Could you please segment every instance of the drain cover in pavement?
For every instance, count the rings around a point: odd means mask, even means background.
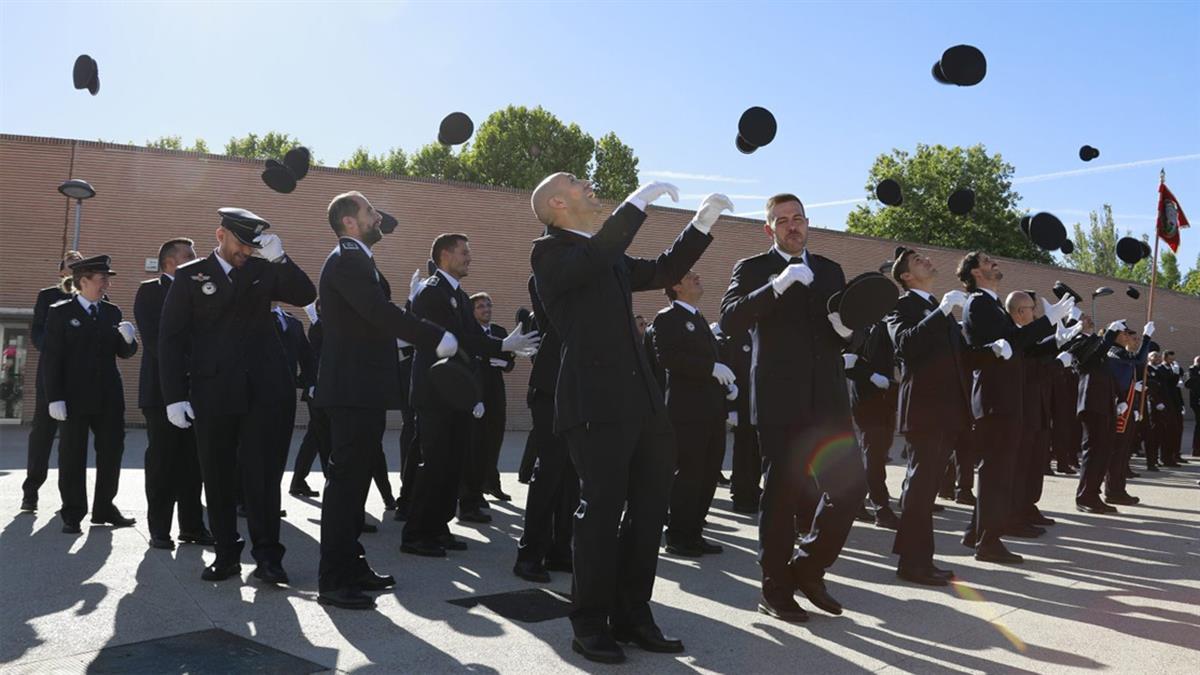
[[[180,635],[102,649],[87,669],[87,673],[188,673],[193,675],[207,673],[312,673],[328,670],[323,666],[219,629],[210,629]]]
[[[535,588],[490,595],[469,597],[447,601],[452,604],[469,609],[478,605],[482,605],[509,620],[531,623],[567,617],[571,610],[571,596],[548,589]]]

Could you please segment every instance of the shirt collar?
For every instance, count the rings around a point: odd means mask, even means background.
[[[592,233],[566,228],[561,228],[566,231],[589,239],[593,236]]]
[[[163,276],[165,276],[173,282],[175,277],[173,274],[162,272]]]
[[[230,263],[224,260],[216,249],[214,249],[213,254],[215,258],[219,264],[226,275],[228,276],[233,267]]]
[[[980,287],[981,288],[977,289],[991,296],[995,300],[999,303],[999,298],[997,293],[989,289]]]
[[[87,299],[81,294],[76,294],[76,298],[86,312],[90,313],[92,306],[98,304]]]
[[[450,283],[454,290],[459,290],[460,286],[460,282],[454,276],[447,272],[443,270],[439,267],[436,271],[439,273]]]
[[[799,257],[803,259],[804,264],[808,265],[809,263],[807,248],[803,249],[799,256],[793,256],[785,252],[776,243],[771,249],[786,262],[788,262],[794,257]]]
[[[933,295],[923,290],[912,288],[910,291],[918,295],[924,299],[929,302],[933,302]]]
[[[698,310],[693,306],[681,300],[676,299],[673,303],[677,305],[693,314],[699,314]]]
[[[373,259],[373,252],[371,248],[367,246],[360,240],[351,236],[343,235],[339,239],[347,239],[352,241],[358,244],[361,250],[363,250],[369,257]]]

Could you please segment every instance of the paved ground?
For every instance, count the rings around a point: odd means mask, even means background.
[[[896,582],[890,533],[857,523],[843,555],[827,577],[832,592],[848,609],[834,618],[815,610],[808,624],[789,626],[754,612],[758,575],[754,557],[754,518],[731,512],[727,491],[719,489],[706,536],[726,546],[726,553],[697,561],[661,556],[654,613],[667,632],[683,638],[688,650],[677,658],[630,649],[625,672],[848,672],[879,671],[1036,673],[1090,670],[1173,673],[1194,672],[1200,653],[1200,463],[1131,481],[1130,490],[1144,501],[1112,518],[1078,514],[1071,508],[1075,480],[1049,477],[1041,508],[1060,521],[1045,538],[1010,545],[1028,560],[1024,566],[1005,567],[975,562],[956,540],[969,512],[952,503],[935,519],[940,562],[957,570],[962,582],[950,589],[929,589]],[[509,472],[503,482],[517,500],[491,509],[496,520],[488,527],[452,527],[472,548],[440,561],[399,555],[399,523],[384,519],[378,534],[363,537],[375,568],[398,576],[398,589],[379,598],[379,612],[328,610],[315,602],[319,502],[285,497],[288,514],[283,533],[292,588],[201,582],[198,573],[213,553],[193,546],[169,552],[147,549],[141,459],[145,432],[130,430],[118,507],[140,520],[136,528],[115,531],[86,525],[83,536],[61,535],[53,470],[36,515],[18,514],[26,428],[1,427],[0,448],[0,672],[99,672],[98,649],[217,628],[336,670],[522,672],[609,670],[583,662],[569,649],[569,624],[563,619],[532,623],[508,620],[484,606],[465,609],[446,601],[531,587],[511,574],[525,491]],[[512,472],[524,438],[510,433],[501,464]],[[895,463],[888,470],[889,486],[897,496],[902,473]],[[372,519],[383,515],[382,500],[373,492],[367,509]],[[570,576],[555,574],[550,588],[569,592]],[[152,671],[182,670],[168,659]],[[393,431],[386,447],[397,447]]]

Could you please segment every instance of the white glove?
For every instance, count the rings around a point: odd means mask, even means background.
[[[677,187],[668,183],[656,181],[642,186],[629,196],[626,201],[631,202],[640,209],[644,209],[646,206],[665,195],[669,195],[674,202],[679,202],[679,193]]]
[[[723,387],[735,383],[735,376],[732,370],[724,364],[717,361],[713,366],[712,375]]]
[[[887,377],[878,373],[874,373],[869,377],[870,382],[880,389],[886,390],[889,386],[890,383]]]
[[[503,359],[493,357],[489,359],[489,365],[494,367],[503,368],[508,366],[508,362]]]
[[[410,291],[408,295],[409,301],[412,301],[420,288],[422,281],[420,269],[416,269],[410,279]]]
[[[440,358],[447,358],[455,355],[458,350],[458,343],[456,337],[448,331],[444,333],[435,351],[436,356]]]
[[[1129,406],[1126,402],[1122,401],[1117,406],[1117,415],[1124,415],[1127,410]]]
[[[319,318],[317,314],[316,306],[316,302],[313,302],[303,308],[305,312],[309,319],[310,323],[317,323]]]
[[[854,367],[859,357],[855,354],[847,353],[842,355],[843,357],[844,369],[848,370]]]
[[[195,420],[195,415],[188,401],[180,401],[167,405],[166,412],[169,421],[175,426],[182,429],[189,428],[191,425],[190,420]]]
[[[732,212],[734,208],[733,204],[726,195],[713,193],[703,199],[693,218],[689,224],[704,234],[709,234],[713,225],[718,219],[722,211],[728,210]]]
[[[997,358],[1004,360],[1009,360],[1013,353],[1010,344],[1004,339],[999,339],[987,345],[993,352]]]
[[[1135,410],[1133,414],[1135,423],[1136,422],[1140,422],[1141,420],[1141,415],[1140,411]]]
[[[1174,374],[1180,374],[1180,367],[1178,363],[1179,362],[1176,362],[1171,364],[1171,369]]]
[[[253,240],[261,246],[257,253],[271,262],[280,262],[284,257],[284,251],[281,239],[276,234],[261,234]]]
[[[58,421],[65,421],[67,418],[67,407],[65,401],[56,401],[48,403],[48,412],[51,418]]]
[[[1155,323],[1152,321],[1148,321],[1145,325],[1143,329],[1143,335],[1147,338],[1152,337],[1155,331]]]
[[[810,285],[815,277],[810,267],[803,263],[789,264],[783,272],[774,279],[771,283],[776,295],[781,295],[794,283],[798,282],[805,286]]]
[[[1074,361],[1073,357],[1070,353],[1066,352],[1060,352],[1056,357],[1059,362],[1062,363],[1063,367],[1067,368],[1071,367]]]
[[[1106,330],[1110,332],[1115,331],[1122,331],[1127,330],[1127,328],[1125,320],[1118,320],[1109,324]]]
[[[709,324],[710,331],[716,336],[719,337],[723,334],[722,333],[719,323],[720,322],[714,321]]]
[[[1163,411],[1165,408],[1165,404],[1160,403],[1155,406],[1156,411]]]
[[[1082,330],[1083,324],[1077,322],[1068,328],[1064,327],[1060,324],[1056,324],[1055,340],[1058,347],[1061,347],[1077,336]]]
[[[525,334],[523,324],[518,323],[512,334],[503,339],[502,346],[502,351],[513,352],[526,352],[531,349],[536,350],[540,345],[540,336],[537,332],[531,331]]]
[[[1061,323],[1064,318],[1068,316],[1072,308],[1074,308],[1074,298],[1070,295],[1064,295],[1057,303],[1051,305],[1043,298],[1041,299],[1045,315],[1052,324]]]
[[[828,319],[835,331],[844,339],[848,340],[853,334],[853,330],[845,326],[840,319],[840,313],[834,312],[827,315]]]
[[[310,399],[314,397],[315,395],[315,386],[310,386],[308,389],[308,395]]]
[[[1075,321],[1079,321],[1082,316],[1082,310],[1076,306],[1073,307],[1069,313],[1070,318]]]
[[[472,415],[475,419],[479,419],[483,417],[485,413],[485,408],[483,402],[478,402],[472,410]]]
[[[951,290],[944,294],[937,309],[941,311],[946,315],[949,316],[955,307],[963,308],[969,297],[964,291],[958,290]]]
[[[729,401],[734,401],[737,399],[739,391],[737,386],[734,382],[726,386],[728,391],[726,398]]]
[[[738,427],[738,415],[737,411],[730,411],[727,416],[727,426],[732,427]]]
[[[1143,383],[1140,381],[1136,381],[1138,382],[1135,382],[1134,388],[1136,392],[1142,392],[1144,389]]]
[[[127,344],[133,344],[135,336],[135,329],[133,324],[127,321],[122,321],[117,324],[116,329]]]

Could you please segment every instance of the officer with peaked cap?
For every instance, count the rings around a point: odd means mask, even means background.
[[[207,256],[178,267],[164,304],[159,333],[160,379],[169,422],[184,429],[194,422],[211,529],[216,541],[216,561],[204,570],[201,578],[214,582],[240,574],[240,554],[244,544],[238,533],[235,496],[240,478],[243,489],[257,578],[270,584],[288,583],[281,561],[285,550],[279,539],[280,484],[282,468],[278,423],[295,391],[270,306],[276,301],[303,307],[314,300],[317,291],[308,276],[285,254],[280,237],[264,232],[271,224],[248,210],[222,207],[220,226],[216,229],[217,247]]]
[[[89,430],[94,437],[97,476],[92,511],[92,523],[126,527],[133,525],[136,520],[123,516],[112,503],[117,493],[124,445],[124,391],[115,358],[129,359],[137,350],[134,325],[124,320],[120,308],[104,299],[112,272],[109,256],[100,255],[70,264],[77,295],[52,305],[48,314],[44,346],[46,395],[49,415],[63,424],[59,453],[59,485],[62,501],[63,533],[80,534],[80,522],[87,511],[86,483],[87,443]]]

